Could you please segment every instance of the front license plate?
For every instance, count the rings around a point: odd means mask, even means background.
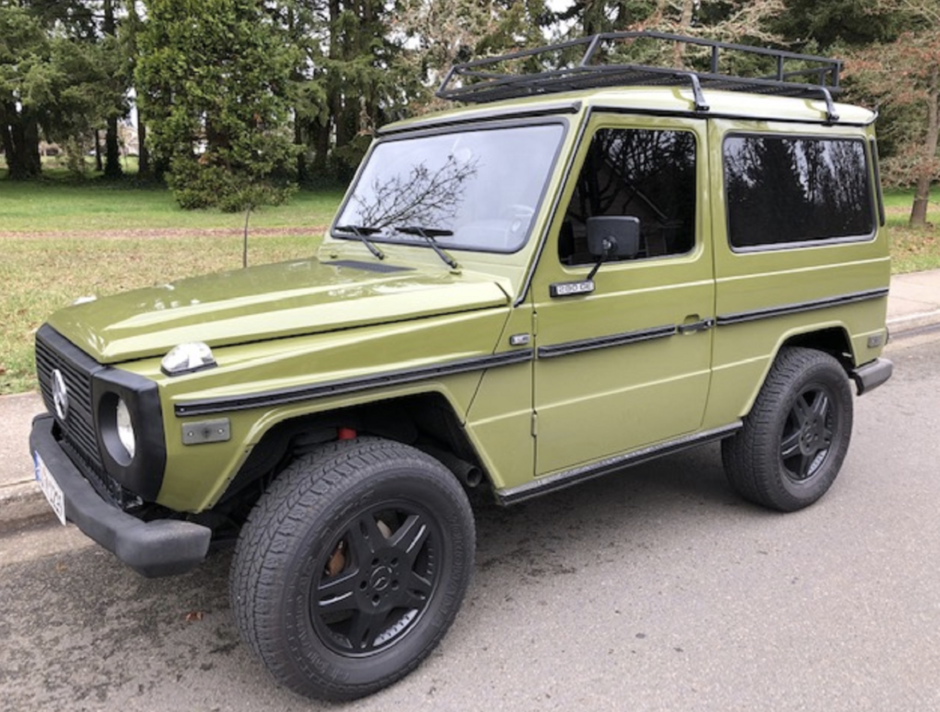
[[[62,525],[66,524],[65,502],[64,495],[60,487],[46,466],[38,452],[34,453],[34,469],[36,481]]]

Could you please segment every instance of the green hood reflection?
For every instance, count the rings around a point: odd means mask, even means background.
[[[264,266],[182,280],[175,283],[128,292],[65,308],[53,315],[49,323],[66,338],[104,364],[163,355],[179,343],[201,340],[213,347],[331,331],[507,305],[508,297],[493,281],[439,270],[393,268],[389,271],[371,271],[383,263],[338,266],[312,259]]]

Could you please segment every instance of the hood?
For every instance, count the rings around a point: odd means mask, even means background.
[[[52,316],[49,324],[70,341],[103,364],[163,355],[179,343],[201,341],[214,347],[330,331],[506,305],[509,297],[493,280],[425,268],[412,269],[375,262],[340,261],[328,262],[310,259],[215,274],[151,288],[132,291],[65,308]]]

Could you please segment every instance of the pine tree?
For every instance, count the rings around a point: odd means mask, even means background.
[[[179,204],[185,208],[216,206],[232,211],[283,201],[292,190],[288,178],[295,153],[289,121],[291,68],[295,63],[294,53],[281,28],[257,0],[206,0],[198,5],[187,0],[152,0],[147,7],[148,21],[138,38],[141,54],[136,71],[140,104],[149,118],[151,144],[157,155],[170,163],[167,180]]]
[[[0,135],[10,178],[14,180],[24,180],[38,176],[41,171],[39,151],[39,121],[42,110],[41,100],[55,71],[52,58],[52,47],[40,22],[28,9],[17,4],[3,3],[0,7]]]

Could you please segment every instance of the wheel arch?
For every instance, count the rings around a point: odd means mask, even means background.
[[[776,346],[767,360],[760,379],[753,389],[739,417],[744,417],[751,411],[773,365],[784,348],[799,347],[812,349],[826,353],[834,357],[840,364],[848,377],[854,365],[855,356],[848,330],[843,323],[826,324],[793,329],[783,333]]]
[[[775,358],[783,348],[792,347],[800,347],[813,349],[827,353],[836,359],[848,373],[854,365],[855,358],[851,340],[847,329],[843,324],[790,335],[782,342],[775,353]]]
[[[454,404],[441,392],[429,390],[405,395],[378,399],[319,412],[289,416],[271,423],[263,432],[213,508],[230,508],[239,504],[251,505],[269,484],[296,458],[313,451],[326,443],[363,435],[375,436],[416,447],[441,461],[465,487],[472,488],[490,479],[483,461],[478,455],[463,426],[463,422]]]

